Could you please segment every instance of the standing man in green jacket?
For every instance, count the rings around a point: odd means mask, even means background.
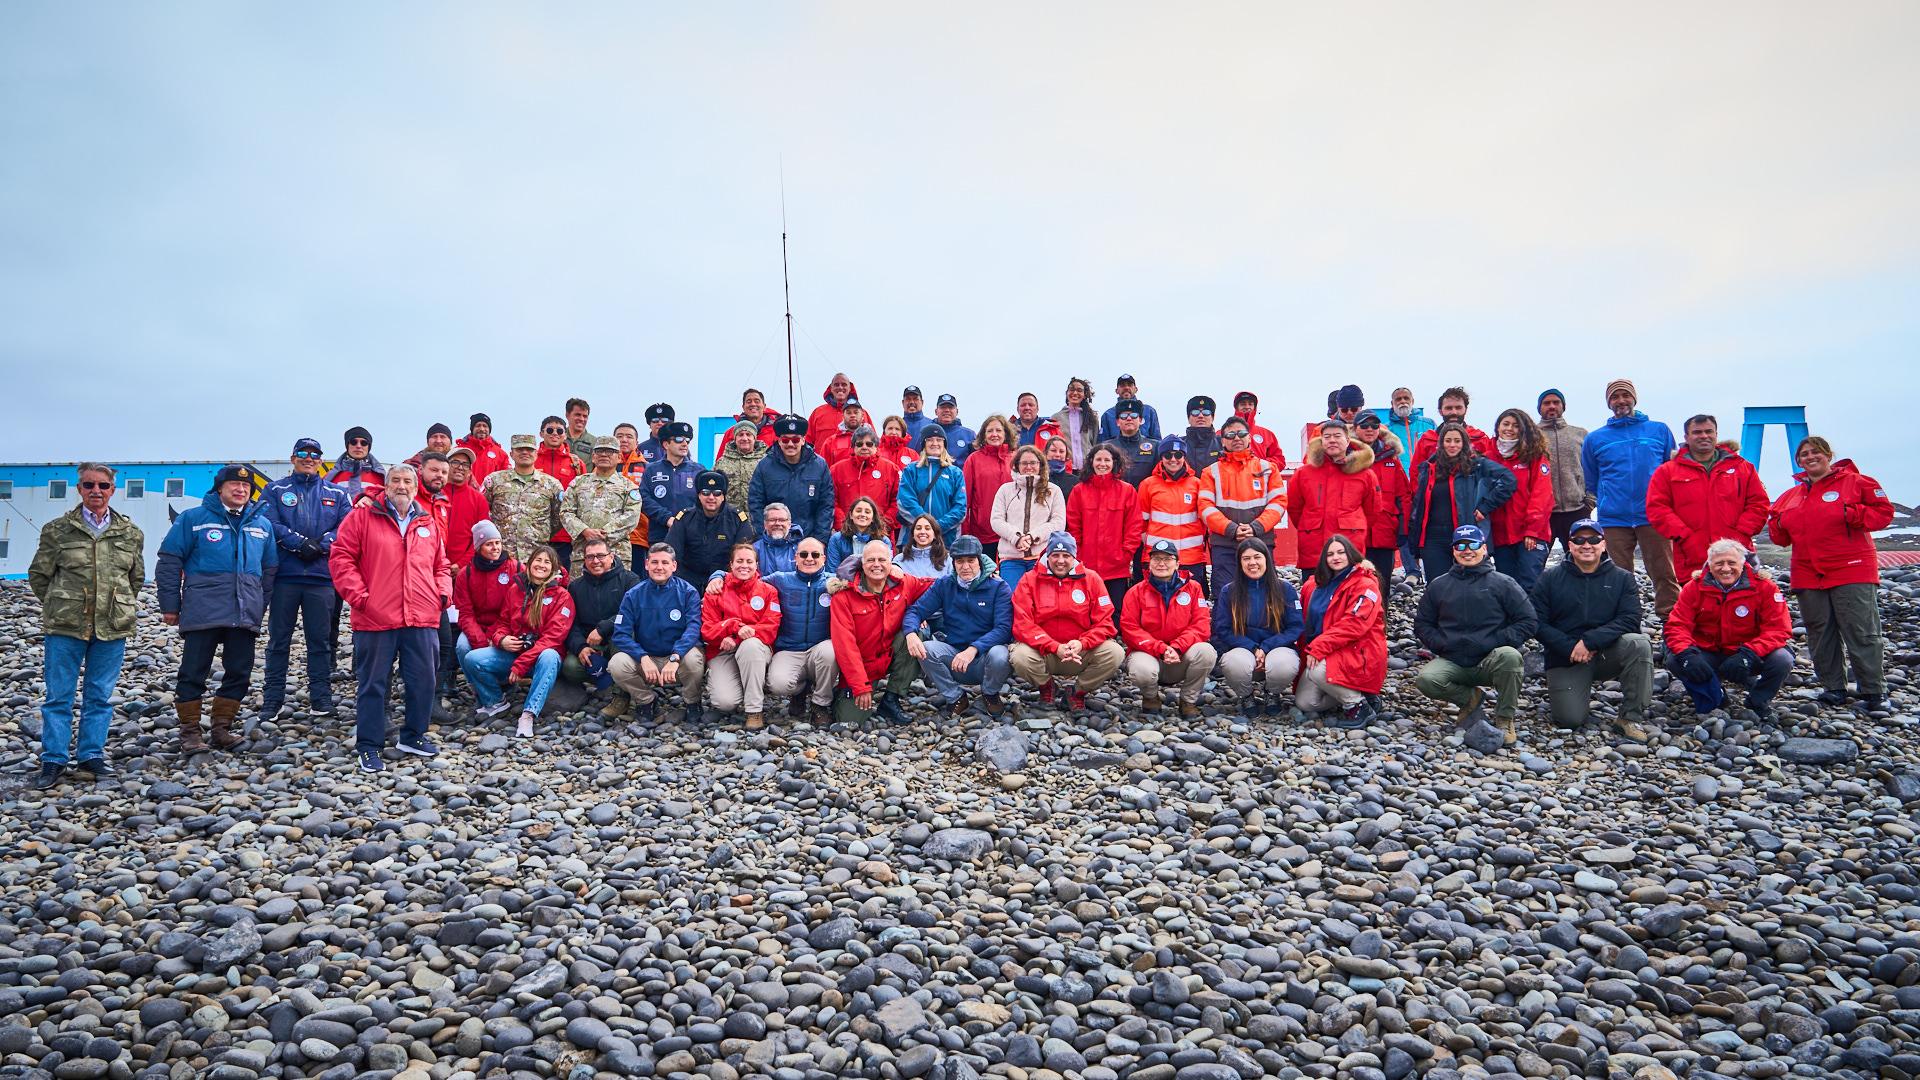
[[[145,581],[143,533],[129,518],[108,508],[116,486],[116,471],[109,465],[85,462],[77,471],[82,505],[44,525],[29,571],[29,585],[42,606],[46,700],[43,706],[41,768],[33,786],[43,790],[55,785],[74,756],[73,720],[76,683],[85,676],[76,766],[96,778],[113,775],[104,751],[112,714],[111,700],[121,670],[127,638],[134,632],[139,592]]]

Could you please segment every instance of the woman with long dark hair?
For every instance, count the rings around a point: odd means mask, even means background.
[[[1450,419],[1436,430],[1436,451],[1418,466],[1408,533],[1419,553],[1427,581],[1451,570],[1453,529],[1461,525],[1479,524],[1507,502],[1515,489],[1512,474],[1488,461],[1475,450],[1469,431],[1463,423]]]
[[[1237,545],[1237,574],[1221,574],[1212,619],[1212,641],[1220,656],[1220,676],[1237,697],[1246,716],[1258,715],[1252,704],[1259,683],[1267,689],[1266,715],[1277,716],[1287,708],[1280,695],[1290,689],[1301,665],[1296,646],[1303,624],[1295,587],[1280,577],[1267,545],[1259,539],[1247,539]]]
[[[894,563],[907,573],[917,577],[938,578],[952,573],[948,551],[937,520],[930,514],[922,513],[910,521],[903,531],[902,541],[894,557]]]
[[[540,545],[533,549],[519,573],[512,579],[504,608],[504,624],[488,647],[473,649],[463,658],[462,666],[475,692],[479,715],[493,716],[509,707],[502,688],[502,674],[508,686],[527,681],[528,691],[517,726],[517,735],[531,738],[534,724],[559,673],[565,640],[573,622],[573,602],[563,583],[560,557],[552,546]]]
[[[1116,621],[1138,556],[1144,524],[1136,490],[1119,475],[1124,459],[1112,444],[1099,444],[1089,454],[1080,482],[1067,498],[1067,531],[1078,541],[1081,565],[1101,578],[1107,587]]]
[[[1491,533],[1496,570],[1513,578],[1525,590],[1530,591],[1543,570],[1552,538],[1551,518],[1554,501],[1551,464],[1545,435],[1524,410],[1508,409],[1500,414],[1495,425],[1495,451],[1491,460],[1514,476],[1514,494],[1491,515]]]
[[[1328,537],[1314,571],[1307,577],[1302,595],[1303,627],[1300,640],[1305,661],[1296,692],[1297,705],[1310,715],[1335,708],[1339,710],[1333,726],[1348,728],[1365,727],[1377,714],[1370,697],[1382,692],[1387,668],[1387,652],[1382,585],[1371,563],[1363,559],[1359,547],[1343,533]]]
[[[1011,476],[1011,457],[1016,441],[1014,428],[1004,415],[992,414],[979,425],[973,450],[961,464],[965,490],[966,510],[960,532],[980,540],[986,558],[997,559],[999,538],[992,524],[992,509],[995,496]]]
[[[871,497],[859,496],[850,504],[841,526],[828,540],[827,572],[835,573],[845,559],[860,552],[869,541],[878,540],[892,547],[892,536],[878,505]]]
[[[1075,377],[1069,379],[1064,395],[1064,407],[1051,418],[1067,442],[1069,451],[1068,468],[1076,473],[1083,469],[1088,455],[1098,440],[1099,416],[1092,406],[1094,397],[1091,385],[1086,379]]]

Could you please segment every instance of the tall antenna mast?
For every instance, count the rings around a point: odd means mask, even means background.
[[[787,344],[787,379],[789,394],[789,412],[796,410],[794,379],[794,358],[793,319],[791,311],[790,282],[788,267],[788,241],[786,227],[786,213],[784,193],[784,166],[782,157],[780,168],[782,231],[783,294],[785,301],[785,321]]]

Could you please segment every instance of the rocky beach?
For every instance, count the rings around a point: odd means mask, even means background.
[[[1096,693],[1090,716],[1071,720],[1028,697],[1017,727],[914,708],[910,727],[814,727],[782,718],[763,732],[680,722],[602,722],[595,701],[552,708],[530,741],[512,737],[512,716],[436,724],[437,760],[391,757],[385,774],[356,771],[347,712],[262,719],[246,711],[243,748],[179,758],[170,702],[178,642],[149,607],[127,657],[109,749],[120,774],[96,784],[80,773],[45,794],[25,788],[37,748],[41,679],[37,604],[19,583],[0,584],[0,798],[0,1075],[61,1078],[520,1078],[681,1077],[1244,1080],[1266,1077],[1920,1077],[1920,749],[1916,745],[1920,570],[1889,571],[1882,591],[1893,713],[1820,708],[1804,652],[1772,726],[1733,711],[1698,718],[1660,672],[1650,745],[1620,744],[1604,722],[1618,691],[1598,689],[1600,719],[1579,733],[1554,730],[1530,694],[1518,747],[1481,753],[1410,686],[1412,588],[1397,591],[1386,714],[1363,732],[1241,714],[1216,691],[1197,722],[1144,711],[1132,688]]]

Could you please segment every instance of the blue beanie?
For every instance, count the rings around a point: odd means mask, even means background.
[[[1364,407],[1365,402],[1363,390],[1355,384],[1347,384],[1339,388],[1335,394],[1337,407],[1345,409],[1358,409]]]
[[[1564,395],[1559,389],[1549,388],[1541,393],[1536,402],[1536,412],[1547,396],[1554,396],[1560,398],[1564,407],[1566,399]]]

